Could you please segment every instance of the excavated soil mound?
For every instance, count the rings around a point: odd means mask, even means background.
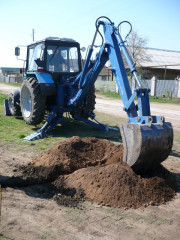
[[[90,166],[94,166],[104,164],[109,164],[112,162],[117,162],[122,161],[123,149],[122,145],[116,145],[106,140],[93,137],[89,138],[73,137],[57,143],[50,149],[34,159],[31,164],[32,166],[37,167],[47,167],[47,168],[51,167],[58,166],[59,170],[59,174],[64,174],[71,173],[78,169],[83,168]]]
[[[72,137],[56,144],[50,149],[34,159],[29,166],[30,172],[26,169],[26,174],[35,178],[43,178],[47,181],[51,181],[53,185],[59,190],[59,194],[56,195],[55,200],[60,203],[63,198],[66,201],[65,195],[75,199],[86,199],[102,205],[117,207],[131,207],[136,208],[141,206],[156,205],[169,201],[174,197],[175,192],[169,180],[170,173],[161,166],[151,173],[143,177],[135,173],[127,164],[122,162],[123,149],[122,145],[116,145],[106,140],[100,139],[94,137],[90,138],[86,138]]]
[[[174,190],[162,179],[158,177],[148,178],[143,178],[135,174],[131,168],[124,163],[115,163],[110,165],[92,167],[81,169],[67,176],[65,176],[63,180],[65,185],[72,189],[83,189],[86,199],[97,203],[103,205],[115,207],[131,207],[136,208],[142,206],[154,205],[158,205],[167,201],[171,199],[174,195]],[[62,179],[57,179],[55,183],[57,187],[62,181]]]

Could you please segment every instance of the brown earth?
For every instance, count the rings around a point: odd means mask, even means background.
[[[87,140],[75,137],[58,144],[52,148],[54,153],[58,153],[59,146],[59,154],[67,159],[67,170],[71,169],[69,166],[70,160],[64,154],[60,153],[64,147],[68,156],[69,150],[77,154],[76,159],[73,164],[78,163],[78,154],[81,154],[80,159],[85,156],[90,158],[83,160],[83,166],[91,160],[94,165],[81,168],[70,173],[60,172],[57,166],[58,162],[56,158],[54,164],[47,164],[47,152],[53,155],[52,151],[47,151],[39,156],[33,146],[15,148],[12,144],[0,145],[0,158],[1,162],[0,175],[0,182],[2,185],[2,199],[1,232],[0,239],[27,240],[32,240],[36,239],[41,240],[55,240],[64,239],[73,240],[78,239],[97,240],[115,240],[126,239],[130,240],[134,239],[143,240],[160,240],[179,239],[179,230],[180,212],[179,208],[180,200],[180,182],[179,147],[176,152],[173,152],[163,164],[168,170],[162,167],[153,172],[140,176],[135,173],[128,167],[120,162],[115,154],[122,156],[118,152],[120,147],[102,139],[98,139],[93,143],[87,139],[93,145],[92,150],[90,155],[76,151],[76,149],[72,149],[71,143],[74,142],[75,146],[79,145],[79,140]],[[116,194],[120,196],[121,187],[121,183],[125,184],[122,200],[127,193],[126,207],[117,208],[101,206],[117,204]],[[144,195],[141,197],[146,199],[139,209],[129,201],[135,197],[139,202],[140,194]],[[100,154],[104,161],[94,161],[92,152],[95,145],[100,147],[96,149],[98,157]],[[177,184],[176,195],[169,201],[172,196],[172,189],[169,180],[173,180]],[[114,161],[108,153],[109,143],[114,153]],[[47,167],[40,166],[39,162],[43,166],[43,156],[45,156],[44,163]],[[144,191],[139,188],[140,182],[144,187]],[[151,200],[147,198],[150,197],[150,190],[152,190],[152,195]],[[157,197],[159,202],[154,202],[153,198]],[[83,147],[88,149],[88,141]],[[135,180],[134,185],[132,184],[131,180]],[[165,199],[160,196],[164,194]],[[92,192],[88,191],[89,186]],[[35,162],[39,166],[34,166]],[[99,201],[99,206],[95,203]],[[97,150],[103,147],[103,150]],[[92,182],[88,182],[90,178]],[[102,195],[104,199],[102,203]],[[91,201],[83,201],[87,199]],[[114,195],[115,188],[117,189]]]
[[[0,175],[0,183],[4,184],[2,191],[2,196],[1,229],[0,239],[21,240],[19,239],[32,240],[36,239],[41,240],[55,240],[64,239],[73,240],[78,239],[97,240],[121,240],[125,239],[130,240],[134,239],[141,240],[167,240],[171,239],[178,240],[180,235],[180,230],[179,226],[180,218],[180,147],[178,143],[174,145],[173,150],[167,160],[162,163],[165,168],[161,167],[153,173],[148,173],[143,176],[139,176],[143,181],[147,179],[154,181],[154,178],[161,179],[162,183],[165,183],[165,187],[169,189],[169,179],[175,181],[177,185],[175,197],[170,201],[166,202],[161,199],[160,205],[154,206],[152,201],[144,205],[149,207],[131,208],[115,208],[98,205],[94,203],[78,201],[88,198],[85,190],[79,188],[78,184],[78,176],[82,177],[80,171],[87,171],[90,176],[89,169],[93,169],[91,176],[95,176],[99,168],[105,168],[109,166],[105,163],[80,169],[68,174],[63,173],[63,175],[59,176],[58,167],[50,166],[51,167],[32,166],[27,164],[32,161],[32,157],[37,156],[37,150],[32,146],[26,148],[21,146],[18,147],[11,144],[5,144],[0,141],[0,158],[1,162]],[[163,188],[163,184],[158,181],[157,194],[159,188]],[[177,124],[179,130],[179,125],[178,116],[176,119]],[[70,187],[72,178],[74,187]],[[18,165],[26,165],[18,169]],[[86,183],[81,183],[85,189]],[[166,104],[162,108],[164,112]],[[72,177],[77,173],[76,178]],[[83,181],[86,179],[83,175]],[[92,199],[94,193],[91,193]],[[113,114],[117,114],[116,110]],[[96,186],[96,179],[94,183]]]
[[[86,199],[97,203],[103,205],[114,207],[132,207],[134,208],[144,206],[161,204],[172,199],[175,194],[174,190],[170,187],[166,181],[158,177],[154,177],[149,179],[142,178],[134,173],[131,168],[125,164],[119,163],[109,165],[93,167],[79,170],[70,175],[66,176],[64,180],[65,183],[68,188],[83,189]]]
[[[32,184],[32,181],[41,183],[46,182],[52,182],[51,191],[53,186],[56,192],[55,200],[61,204],[67,205],[79,201],[86,199],[101,205],[116,207],[137,208],[142,206],[157,205],[164,203],[170,200],[174,197],[175,193],[170,177],[169,172],[161,166],[151,172],[147,173],[143,176],[137,175],[126,163],[122,162],[123,150],[122,144],[116,145],[106,140],[93,137],[89,138],[72,137],[63,141],[59,142],[47,151],[38,156],[27,166],[20,167],[23,174],[24,182],[21,181],[20,184]],[[13,182],[17,184],[17,178],[15,178]]]
[[[82,168],[89,166],[94,166],[99,164],[108,163],[112,161],[122,161],[122,157],[123,151],[122,145],[118,146],[106,140],[98,138],[93,137],[91,138],[87,138],[74,137],[63,140],[57,143],[50,149],[34,159],[30,164],[36,167],[39,166],[48,167],[58,165],[61,169],[59,174],[66,173],[71,173],[76,170]],[[116,154],[116,156],[113,155]]]

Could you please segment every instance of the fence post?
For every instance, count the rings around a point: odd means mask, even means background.
[[[157,80],[155,76],[154,75],[151,79],[151,96],[155,96],[156,86],[156,80]]]
[[[8,83],[10,82],[9,79],[10,81],[9,76],[5,76],[5,82]]]
[[[178,85],[177,83],[178,87],[177,90],[178,88],[177,94],[177,98],[180,98],[180,78],[177,79],[178,83]]]

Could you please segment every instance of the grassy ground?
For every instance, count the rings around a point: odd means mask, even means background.
[[[179,104],[180,106],[180,98],[176,98],[160,97],[154,97],[150,96],[150,102],[165,103],[175,104]],[[120,95],[119,93],[111,92],[98,92],[99,95],[102,95],[109,98],[121,99]]]
[[[66,118],[62,122],[62,124],[58,124],[56,128],[49,132],[47,136],[43,139],[37,140],[38,141],[28,142],[23,140],[24,137],[29,135],[34,132],[38,129],[42,127],[43,123],[37,126],[32,126],[25,124],[24,120],[20,117],[6,116],[4,114],[4,110],[3,101],[9,97],[5,94],[0,94],[0,144],[3,145],[9,143],[14,145],[19,149],[26,146],[31,146],[38,150],[44,150],[50,147],[59,141],[65,138],[74,136],[87,137],[95,136],[98,137],[106,138],[113,141],[121,141],[120,131],[116,133],[114,132],[104,132],[100,131],[95,128],[81,122],[73,120],[72,118]],[[128,121],[125,119],[114,116],[113,117],[107,114],[96,112],[96,118],[104,124],[115,127],[119,127],[120,123]],[[180,132],[174,132],[174,139],[177,144],[180,144]]]
[[[43,123],[37,126],[32,126],[25,124],[24,120],[20,117],[6,116],[4,114],[4,110],[3,101],[9,97],[5,94],[0,94],[0,144],[4,144],[8,143],[15,144],[19,148],[27,146],[32,146],[38,149],[44,150],[55,144],[57,142],[65,138],[75,136],[86,137],[95,136],[109,139],[115,141],[121,140],[120,133],[108,132],[104,132],[100,131],[95,128],[81,122],[73,120],[72,118],[65,118],[62,122],[62,124],[58,124],[56,128],[49,132],[46,138],[31,142],[24,141],[23,138],[29,135],[34,132],[38,129],[42,127]],[[97,113],[97,119],[103,123],[113,126],[119,126],[119,118],[113,118],[113,119],[109,116],[105,114]]]

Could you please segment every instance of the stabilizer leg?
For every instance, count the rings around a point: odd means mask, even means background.
[[[33,141],[44,138],[47,133],[58,124],[61,122],[64,117],[62,115],[58,116],[55,115],[57,115],[57,111],[56,110],[58,109],[56,109],[50,113],[47,118],[47,120],[41,129],[38,130],[34,133],[24,138],[25,141]]]

